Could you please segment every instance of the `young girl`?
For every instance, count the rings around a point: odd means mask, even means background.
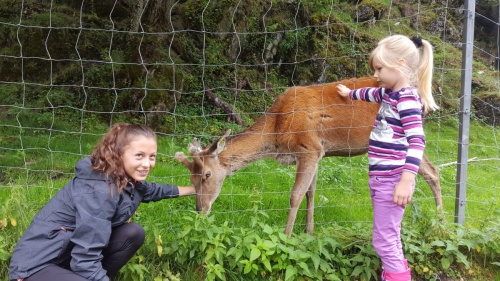
[[[404,281],[411,280],[411,273],[403,253],[400,234],[402,220],[406,204],[410,203],[415,185],[415,180],[426,143],[422,126],[422,115],[430,110],[434,110],[438,108],[431,94],[431,86],[433,63],[433,53],[431,44],[427,41],[415,37],[411,39],[401,35],[393,35],[380,41],[369,57],[369,64],[374,76],[380,83],[381,88],[363,88],[352,91],[343,85],[338,85],[337,89],[340,95],[353,99],[379,103],[381,104],[369,141],[369,183],[374,215],[372,243],[383,264],[382,279],[389,281]]]
[[[76,165],[75,171],[76,176],[55,195],[36,215],[28,228],[14,249],[9,269],[9,278],[13,280],[36,281],[50,280],[69,281],[98,280],[108,280],[117,273],[143,244],[145,237],[144,229],[136,223],[126,223],[141,203],[195,194],[194,186],[180,187],[174,185],[145,182],[146,177],[155,165],[157,150],[157,136],[150,128],[140,125],[121,123],[115,125],[101,140],[94,149],[90,157],[81,159]]]

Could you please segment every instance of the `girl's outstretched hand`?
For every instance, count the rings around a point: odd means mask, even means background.
[[[336,86],[339,94],[344,97],[347,97],[348,95],[351,90],[344,85],[343,84],[339,84]]]

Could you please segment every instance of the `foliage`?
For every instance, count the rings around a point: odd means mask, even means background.
[[[131,1],[123,1],[114,5],[92,1],[83,3],[62,1],[54,4],[32,1],[23,1],[22,29],[17,28],[20,4],[5,0],[0,12],[12,25],[0,25],[0,38],[5,44],[2,53],[14,57],[23,52],[22,56],[41,60],[25,59],[23,64],[10,57],[3,58],[0,75],[6,83],[0,86],[0,99],[10,106],[24,101],[23,107],[39,109],[27,110],[27,114],[39,116],[44,127],[56,118],[78,122],[84,112],[102,122],[121,120],[144,122],[161,131],[171,132],[170,120],[177,117],[176,110],[183,107],[199,108],[205,113],[215,110],[203,93],[205,86],[209,86],[222,99],[229,102],[239,79],[247,77],[252,85],[252,93],[238,98],[237,110],[252,113],[265,111],[261,106],[269,102],[287,86],[331,81],[370,74],[365,58],[379,38],[387,35],[388,24],[392,32],[411,33],[416,29],[436,47],[436,64],[441,69],[459,69],[460,50],[451,42],[460,41],[461,17],[442,9],[439,3],[426,3],[422,13],[409,3],[388,1],[278,1],[271,3],[259,0],[250,5],[236,4],[232,1],[163,1],[155,7],[152,3],[143,11]],[[442,99],[443,107],[456,112],[455,91],[459,86],[459,72],[448,71],[446,81],[436,73],[435,78],[444,82],[439,87],[439,92],[450,99]],[[200,123],[196,118],[182,120],[187,125],[177,129],[175,133],[190,133],[199,127],[224,118],[219,115]],[[487,70],[492,62],[477,55],[477,69]],[[141,32],[137,32],[131,24],[137,13],[141,14]],[[477,79],[483,81],[484,89],[497,88],[485,75]],[[480,36],[478,42],[486,41],[495,36]],[[447,8],[460,8],[453,2],[447,4]],[[492,4],[488,1],[483,1],[481,7]],[[10,116],[0,109],[0,116]],[[21,89],[22,81],[27,82],[25,89]],[[381,21],[372,24],[371,17]],[[255,102],[256,96],[262,96],[261,100]],[[148,111],[156,111],[154,117]],[[41,28],[49,25],[56,28]]]
[[[470,270],[473,264],[485,262],[495,271],[494,267],[494,262],[498,257],[499,238],[497,230],[493,231],[492,227],[481,230],[471,228],[467,229],[458,224],[444,222],[439,215],[433,218],[416,210],[419,204],[412,204],[414,215],[410,221],[406,221],[403,227],[403,240],[405,247],[405,254],[410,263],[415,275],[419,276],[426,280],[438,280],[440,275],[448,276],[454,279],[465,278],[469,276]],[[496,224],[498,228],[498,220]]]
[[[25,204],[23,204],[26,195],[18,188],[12,188],[12,196],[8,198],[4,198],[0,197],[2,204],[0,207],[0,279],[7,280],[8,272],[7,272],[10,259],[14,246],[22,233],[17,229],[21,228],[25,229],[24,223],[32,218],[24,218],[24,209],[27,209]]]
[[[0,9],[4,24],[0,24],[1,55],[0,116],[1,122],[0,153],[2,184],[9,188],[0,188],[0,277],[6,279],[9,255],[32,216],[64,181],[60,177],[71,173],[75,160],[89,153],[97,139],[111,123],[119,121],[143,122],[166,134],[174,134],[184,148],[194,133],[204,143],[229,128],[236,132],[244,128],[227,122],[225,116],[206,100],[202,87],[210,86],[220,98],[232,104],[248,124],[261,115],[283,89],[291,85],[307,84],[369,74],[365,58],[378,39],[390,33],[420,34],[435,46],[435,90],[441,107],[439,121],[431,123],[430,134],[441,134],[440,145],[434,150],[443,162],[453,155],[449,139],[456,140],[457,120],[446,116],[455,116],[458,108],[457,90],[460,86],[460,49],[462,16],[457,1],[448,3],[445,10],[439,1],[423,1],[418,8],[412,6],[412,1],[268,1],[258,0],[249,5],[237,4],[233,1],[159,1],[162,10],[156,12],[152,3],[141,12],[140,32],[130,26],[137,12],[136,1],[105,2],[91,1],[23,1],[3,0]],[[336,225],[318,230],[315,237],[297,233],[288,238],[276,226],[281,219],[254,209],[247,229],[213,216],[188,215],[173,224],[181,228],[171,240],[171,230],[161,223],[145,224],[148,235],[147,242],[121,272],[123,280],[310,280],[322,275],[327,280],[378,280],[380,264],[370,245],[369,231],[365,225]],[[427,215],[417,203],[412,204],[411,215],[404,223],[403,236],[406,254],[419,279],[436,280],[445,275],[457,279],[474,275],[474,264],[497,273],[499,269],[499,211],[494,199],[486,218],[470,223],[479,225],[478,229],[459,226],[442,220],[447,214]],[[498,62],[480,54],[474,57],[474,114],[492,123],[495,118],[480,115],[485,100],[498,101]],[[338,186],[340,197],[359,192],[349,184],[357,174],[349,174],[347,170],[365,167],[367,163],[352,161],[349,166],[330,158],[321,168],[318,184]],[[496,34],[484,23],[491,20],[477,16],[477,52],[496,53]],[[470,168],[470,172],[486,182],[494,180],[495,167]],[[236,101],[232,97],[238,80],[247,76],[252,89],[241,93]],[[379,21],[359,21],[356,13],[366,7]],[[455,183],[454,170],[443,169],[440,176],[449,183]],[[485,155],[497,155],[498,146],[483,146],[477,149]],[[482,11],[496,11],[491,8],[498,1],[477,1]],[[343,216],[321,207],[316,214],[323,212],[334,220]],[[487,134],[488,127],[481,127],[483,132],[470,136],[474,142]],[[294,171],[287,168],[269,166],[287,176]],[[148,111],[160,112],[154,119],[159,124],[152,124]],[[264,181],[278,186],[278,175]],[[156,212],[151,211],[153,220],[163,220]],[[185,201],[180,201],[184,211],[191,205]],[[496,135],[484,143],[496,143]],[[245,188],[250,176],[241,179]],[[247,202],[236,201],[236,205],[244,206]],[[476,212],[477,208],[468,207],[468,212]]]
[[[366,249],[365,245],[358,245],[351,247],[344,247],[336,240],[328,237],[320,238],[305,234],[289,237],[280,230],[259,222],[258,217],[265,213],[257,213],[248,229],[243,228],[235,229],[228,227],[227,222],[222,225],[215,225],[213,216],[198,215],[194,217],[186,217],[187,222],[172,244],[163,251],[167,258],[180,263],[176,266],[202,264],[205,270],[205,280],[227,280],[228,272],[236,273],[248,280],[258,280],[262,278],[269,280],[304,280],[308,279],[341,280],[354,276],[375,277],[375,268],[364,266],[367,260],[359,253],[364,252],[369,255],[374,255],[373,249]],[[339,263],[349,267],[339,267],[334,264]],[[351,260],[347,257],[351,255]]]
[[[157,263],[168,263],[168,271],[184,271],[186,267],[195,269],[203,266],[202,279],[207,280],[268,280],[379,280],[381,264],[371,244],[371,231],[361,224],[346,226],[335,225],[323,228],[314,236],[303,233],[290,236],[285,235],[282,230],[260,222],[268,214],[256,210],[248,228],[230,228],[227,221],[221,224],[216,223],[214,216],[198,214],[185,217],[182,230],[176,233],[173,241],[165,245],[161,240],[161,231],[155,228],[154,243],[151,239],[145,248],[154,249],[161,258],[156,260]],[[471,267],[478,262],[483,262],[485,267],[494,270],[500,266],[497,261],[500,255],[499,233],[500,221],[498,217],[483,229],[468,229],[456,224],[442,222],[438,210],[433,217],[420,211],[418,204],[412,203],[411,217],[405,218],[402,235],[406,257],[409,261],[415,280],[439,280],[439,276],[447,276],[455,279],[471,277]]]
[[[130,260],[120,271],[121,276],[124,280],[139,281],[143,281],[148,273],[147,269],[142,262],[144,258],[140,255],[136,254]]]
[[[317,229],[315,236],[297,233],[287,238],[279,226],[282,218],[267,211],[261,211],[261,204],[267,204],[259,190],[253,190],[252,197],[231,203],[245,209],[248,202],[254,203],[244,215],[237,214],[238,222],[231,222],[221,213],[209,216],[178,212],[192,207],[188,197],[141,205],[143,211],[133,219],[146,228],[147,238],[145,245],[120,273],[124,280],[222,280],[313,280],[323,273],[325,280],[377,280],[380,273],[380,263],[370,243],[370,228],[366,223],[334,224],[341,217],[333,209],[327,209],[326,214],[331,220],[320,219],[331,226]],[[455,279],[482,276],[488,281],[488,272],[499,271],[500,239],[500,215],[496,201],[492,199],[486,211],[474,216],[474,228],[447,223],[443,218],[450,214],[423,210],[418,201],[412,203],[403,225],[403,239],[406,255],[416,276],[422,280],[435,280],[447,276]],[[11,253],[15,244],[35,213],[50,197],[67,179],[44,181],[38,177],[11,169],[6,175],[13,186],[0,190],[0,201],[5,202],[0,209],[0,221],[6,222],[6,226],[0,230],[0,253]],[[366,166],[366,157],[358,159],[349,159],[350,165],[338,158],[327,158],[321,167],[318,185],[338,186],[340,202],[348,202],[347,196],[352,195],[359,204],[367,195],[358,193],[350,182],[359,177],[355,170],[363,174]],[[293,176],[295,170],[290,167],[274,166],[274,162],[262,162],[233,177],[232,181],[238,186],[247,186],[257,172],[275,170],[284,175],[285,182],[279,182],[277,173],[269,173],[263,181],[271,185],[277,185],[273,189],[285,194],[282,198],[275,194],[269,195],[275,200],[286,202],[288,175]],[[69,158],[66,154],[34,155],[28,150],[18,150],[13,154],[9,154],[8,161],[19,161],[23,166],[28,153],[30,161],[39,162],[41,158],[56,158],[53,162],[58,164],[51,170],[70,174],[76,158]],[[458,124],[453,118],[427,123],[430,139],[446,143],[455,138]],[[180,148],[176,144],[169,148],[162,147],[161,165],[153,177],[185,173],[180,171],[170,172],[165,168],[175,163],[169,155]],[[53,136],[51,140],[52,149],[66,151],[72,150],[74,136],[70,133]],[[470,137],[477,144],[493,142],[488,138],[491,128],[473,124],[473,130],[480,133]],[[477,170],[470,166],[471,176],[481,172],[480,177],[491,182],[496,167],[481,167]],[[454,148],[432,141],[429,145],[430,153],[439,148],[438,154],[442,157],[451,153]],[[492,155],[497,147],[471,146],[471,155]],[[30,146],[44,134],[28,131],[23,136],[24,144]],[[9,258],[0,254],[0,276],[5,276]],[[453,181],[454,176],[445,169],[441,171],[442,180]],[[87,129],[100,133],[106,128],[95,125]],[[468,209],[470,214],[477,212],[471,203]],[[166,217],[173,222],[171,227],[166,226]],[[318,206],[317,215],[324,211],[324,206]],[[161,139],[160,143],[172,145],[167,139]],[[278,185],[284,185],[283,191],[278,191]],[[280,207],[280,214],[286,213],[284,207]],[[233,193],[249,192],[248,188]],[[7,137],[1,145],[9,143]],[[340,174],[344,176],[335,177],[330,174]],[[84,140],[85,144],[96,140]],[[348,213],[351,222],[353,213]],[[438,132],[442,138],[435,137]],[[480,193],[492,193],[488,190]],[[349,169],[353,174],[346,173]],[[48,173],[38,173],[42,176]]]
[[[221,224],[216,223],[214,216],[196,214],[185,216],[182,228],[168,244],[162,240],[165,230],[160,226],[144,226],[153,235],[121,271],[118,280],[243,280],[379,280],[380,270],[380,262],[371,245],[370,229],[360,224],[349,226],[332,225],[321,229],[313,236],[304,233],[287,236],[279,229],[261,222],[261,218],[268,216],[265,212],[255,211],[248,228],[230,228],[227,221]],[[474,277],[475,272],[470,269],[476,264],[482,264],[485,269],[490,268],[493,273],[500,268],[498,261],[500,254],[500,218],[498,209],[493,211],[491,219],[480,229],[468,229],[456,224],[442,222],[438,210],[434,216],[420,211],[418,204],[411,203],[411,215],[404,220],[402,236],[406,256],[412,269],[415,280],[439,280],[439,276],[447,276],[456,279]],[[3,235],[0,238],[0,264],[4,264],[6,269],[15,240]],[[10,199],[0,213],[3,218],[12,208],[12,204],[19,204]],[[8,224],[2,228],[1,232],[18,227],[15,222],[15,218],[11,217]],[[185,278],[190,271],[199,273],[196,277]],[[151,267],[156,267],[155,275],[151,275]],[[9,216],[21,217],[15,214]]]

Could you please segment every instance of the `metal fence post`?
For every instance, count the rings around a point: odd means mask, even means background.
[[[465,20],[464,27],[462,53],[462,78],[459,119],[460,123],[459,130],[458,148],[457,171],[456,194],[455,209],[455,222],[463,225],[465,220],[466,194],[467,176],[468,154],[470,123],[471,94],[472,72],[473,46],[474,32],[475,0],[469,0],[465,2],[464,12]]]

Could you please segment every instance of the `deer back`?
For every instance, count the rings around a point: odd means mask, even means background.
[[[375,87],[379,85],[374,77],[364,77],[336,82],[302,87],[291,87],[277,99],[266,114],[268,119],[273,115],[275,119],[274,123],[276,136],[278,144],[287,144],[279,149],[283,152],[290,151],[291,148],[296,148],[296,152],[307,150],[322,149],[326,156],[351,156],[366,153],[368,145],[368,140],[380,105],[375,103],[360,101],[354,101],[347,97],[339,96],[336,86],[341,83],[351,89],[366,87]]]

